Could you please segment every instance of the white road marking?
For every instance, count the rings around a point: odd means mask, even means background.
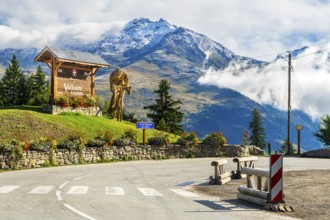
[[[175,193],[184,197],[199,197],[199,195],[193,193],[185,190],[183,189],[169,189]]]
[[[225,208],[227,208],[234,211],[239,211],[254,210],[252,209],[247,208],[249,207],[238,206],[235,204],[231,204],[227,202],[223,201],[219,201],[217,202],[213,202],[216,204]]]
[[[89,175],[81,176],[74,179],[73,178],[74,181],[77,180],[87,177],[91,176],[91,174]]]
[[[37,187],[30,191],[29,194],[46,194],[50,192],[55,186],[37,186]]]
[[[62,184],[59,186],[59,189],[61,189],[70,182],[66,182]]]
[[[189,186],[195,183],[194,181],[186,181],[188,182],[184,182],[177,185],[175,186],[184,187]]]
[[[220,205],[225,208],[235,208],[238,206],[236,205],[225,202],[217,202],[216,204]]]
[[[58,201],[62,201],[63,199],[61,195],[61,191],[57,190],[56,193],[56,194]]]
[[[0,187],[0,193],[5,194],[5,193],[9,193],[20,187],[21,186],[13,185],[7,185],[9,186],[4,186]]]
[[[137,188],[140,192],[146,196],[164,196],[156,190],[152,188]]]
[[[90,186],[72,186],[67,193],[68,194],[87,194],[89,187]]]
[[[68,204],[64,204],[64,206],[73,212],[86,219],[92,220],[96,220],[96,219],[90,216],[89,216],[86,214],[76,209]]]
[[[105,194],[108,195],[125,195],[124,189],[121,187],[106,187],[105,190]]]

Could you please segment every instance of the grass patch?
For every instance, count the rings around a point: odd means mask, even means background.
[[[21,107],[12,107],[0,108],[0,141],[3,142],[14,139],[25,140],[31,141],[41,137],[59,140],[65,139],[71,135],[75,134],[79,134],[85,142],[97,136],[99,131],[110,131],[116,139],[123,135],[126,130],[130,129],[134,129],[138,131],[138,142],[142,143],[142,129],[136,129],[136,124],[124,121],[118,122],[114,119],[110,119],[103,117],[93,117],[72,113],[68,113],[57,115],[46,114],[41,111],[41,107],[34,107],[25,106]],[[147,138],[155,135],[158,130],[147,130]],[[170,134],[170,140],[173,144],[180,137]]]

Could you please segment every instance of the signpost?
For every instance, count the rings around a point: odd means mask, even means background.
[[[248,130],[244,130],[242,134],[243,135],[242,140],[242,145],[245,146],[250,144],[251,142],[250,143],[250,138]]]
[[[281,154],[277,154],[273,155],[270,155],[270,201],[273,203],[284,203],[283,198],[283,155]]]
[[[146,129],[154,129],[155,127],[153,122],[137,122],[136,127],[138,129],[143,129],[143,143],[145,146],[146,142]]]
[[[303,128],[303,126],[299,124],[295,126],[297,127],[296,128],[298,133],[298,155],[300,155],[300,132]]]

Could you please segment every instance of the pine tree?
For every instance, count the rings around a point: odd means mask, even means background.
[[[249,124],[249,128],[252,132],[250,139],[253,145],[260,147],[261,149],[265,149],[265,146],[267,146],[265,131],[265,130],[262,124],[262,119],[259,111],[255,108],[252,113],[252,118]]]
[[[3,91],[3,85],[1,79],[0,82],[0,106],[3,106],[5,103]]]
[[[314,131],[314,136],[320,141],[323,143],[326,148],[329,148],[330,146],[330,115],[324,115],[321,119],[319,128],[315,133]]]
[[[4,104],[7,105],[20,105],[25,103],[26,101],[26,80],[24,75],[22,71],[21,70],[19,63],[15,55],[13,55],[13,57],[5,71],[5,73],[2,79],[2,85],[4,100]]]
[[[288,140],[287,137],[282,143],[279,151],[281,152],[279,153],[284,153],[284,154],[288,152]],[[296,154],[297,152],[296,148],[293,146],[292,142],[290,142],[290,149],[292,150],[292,154]]]
[[[33,100],[33,95],[34,79],[34,75],[33,73],[28,77],[27,82],[26,91],[26,95],[28,96],[27,100],[27,104],[29,105],[33,105],[32,102],[33,102],[32,98]]]
[[[159,89],[153,92],[158,96],[155,100],[156,104],[143,107],[145,109],[149,109],[150,113],[147,114],[147,117],[151,118],[155,124],[156,128],[166,129],[170,132],[177,134],[183,131],[181,123],[184,117],[184,113],[180,112],[180,104],[183,103],[179,100],[173,100],[169,92],[171,86],[168,80],[164,79],[159,83]]]
[[[28,80],[27,85],[28,102],[29,105],[38,105],[45,104],[48,102],[49,98],[49,91],[48,80],[46,79],[46,75],[43,71],[40,65],[39,65],[35,74],[31,74]]]

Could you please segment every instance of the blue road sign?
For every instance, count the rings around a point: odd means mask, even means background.
[[[154,129],[155,127],[153,122],[137,122],[136,127],[139,129]]]

